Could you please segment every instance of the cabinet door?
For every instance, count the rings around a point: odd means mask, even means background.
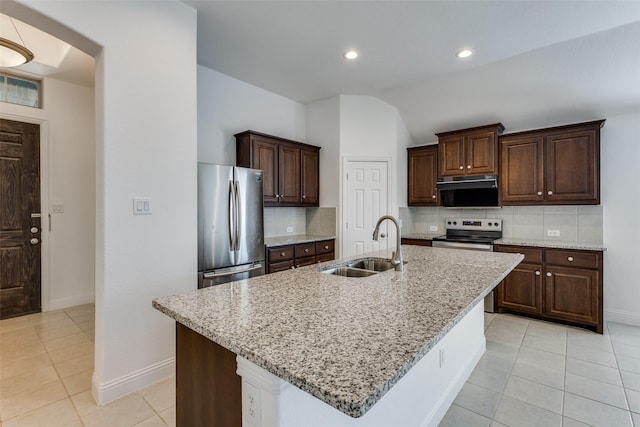
[[[504,308],[518,312],[538,314],[542,314],[542,266],[539,264],[523,264],[517,266],[503,281],[497,288],[497,304],[499,308]]]
[[[301,165],[301,174],[302,204],[306,206],[319,206],[319,153],[315,150],[300,149]]]
[[[545,156],[546,196],[547,203],[594,204],[599,204],[599,140],[595,129],[579,129],[572,131],[566,131],[548,135],[545,142],[546,151]]]
[[[465,173],[464,160],[464,137],[461,133],[454,135],[444,136],[439,139],[438,145],[439,149],[438,155],[439,175],[441,177],[462,175]]]
[[[301,197],[300,190],[300,149],[292,146],[284,145],[280,145],[278,154],[279,164],[279,202],[287,204],[300,204]]]
[[[507,205],[511,204],[534,203],[540,203],[544,201],[543,152],[543,136],[515,136],[513,137],[505,137],[500,140],[500,154],[501,160],[500,183],[502,203]]]
[[[495,131],[479,131],[469,133],[465,138],[464,144],[465,156],[465,163],[463,163],[465,174],[473,175],[482,174],[497,174],[497,168],[496,135]]]
[[[433,146],[408,149],[408,206],[437,206],[439,201],[437,191],[435,187],[437,178],[437,159],[438,151],[437,146]]]
[[[278,162],[278,144],[271,142],[265,139],[255,137],[253,140],[253,157],[252,168],[263,170],[263,199],[266,204],[276,204],[278,201]]]
[[[592,270],[549,266],[547,270],[545,280],[545,295],[544,316],[570,321],[595,325],[599,324],[600,288],[600,276],[598,270]]]

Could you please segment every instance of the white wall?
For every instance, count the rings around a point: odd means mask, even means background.
[[[637,164],[640,157],[640,112],[608,118],[601,132],[601,200],[604,207],[604,242],[607,249],[604,255],[604,307],[606,320],[632,324],[640,326],[640,266],[638,252],[640,241],[640,227],[638,223],[640,216],[640,169]]]
[[[174,366],[174,322],[151,307],[151,300],[156,297],[196,289],[196,168],[197,156],[196,37],[197,19],[195,10],[179,1],[151,2],[46,2],[22,0],[29,9],[19,19],[32,24],[77,46],[101,46],[96,61],[96,230],[96,344],[93,392],[100,404],[172,374]],[[132,216],[132,196],[149,196],[153,198],[153,214],[148,216]],[[171,52],[171,61],[167,60],[167,52]]]
[[[259,88],[202,66],[197,66],[198,84],[198,161],[221,164],[235,165],[236,157],[236,146],[234,134],[247,130],[251,130],[299,141],[305,143],[305,106],[299,103]]]
[[[43,280],[42,284],[43,310],[52,310],[87,303],[94,302],[95,254],[95,154],[94,94],[93,89],[45,77],[42,84],[43,109],[3,103],[0,110],[1,117],[40,124],[42,136],[41,141],[42,233],[43,251],[48,250],[48,254],[43,253]],[[52,229],[48,231],[48,215],[51,203],[64,204],[64,213],[52,213]]]

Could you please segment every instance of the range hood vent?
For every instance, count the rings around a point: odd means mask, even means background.
[[[482,175],[480,176],[468,176],[462,177],[438,178],[436,185],[437,190],[459,190],[482,189],[496,189],[498,188],[496,175]]]

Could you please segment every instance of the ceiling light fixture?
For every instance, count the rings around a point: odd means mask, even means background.
[[[456,53],[456,57],[461,58],[465,58],[470,57],[473,53],[473,51],[469,49],[462,49]]]
[[[13,26],[18,37],[22,43],[21,45],[11,40],[1,37],[0,38],[0,68],[15,67],[30,62],[34,57],[33,53],[28,49],[26,47],[22,38],[19,33],[17,28],[12,18],[9,18]]]
[[[355,50],[351,49],[352,50],[347,50],[343,55],[344,58],[349,60],[353,60],[359,57],[359,53]]]

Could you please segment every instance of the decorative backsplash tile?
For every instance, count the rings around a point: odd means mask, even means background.
[[[551,241],[573,241],[585,243],[603,243],[603,206],[599,205],[595,206],[519,206],[485,209],[456,209],[440,207],[419,207],[400,208],[400,217],[403,221],[403,233],[420,232],[430,232],[430,226],[438,226],[438,232],[444,233],[445,219],[451,217],[474,218],[501,218],[503,222],[503,235],[507,238],[526,238]],[[560,236],[549,236],[548,231],[559,232]]]
[[[336,231],[336,207],[330,207],[310,208],[290,207],[264,207],[264,234],[265,238],[291,235],[300,235],[304,234],[315,235],[335,235]],[[291,231],[287,231],[290,227]]]

